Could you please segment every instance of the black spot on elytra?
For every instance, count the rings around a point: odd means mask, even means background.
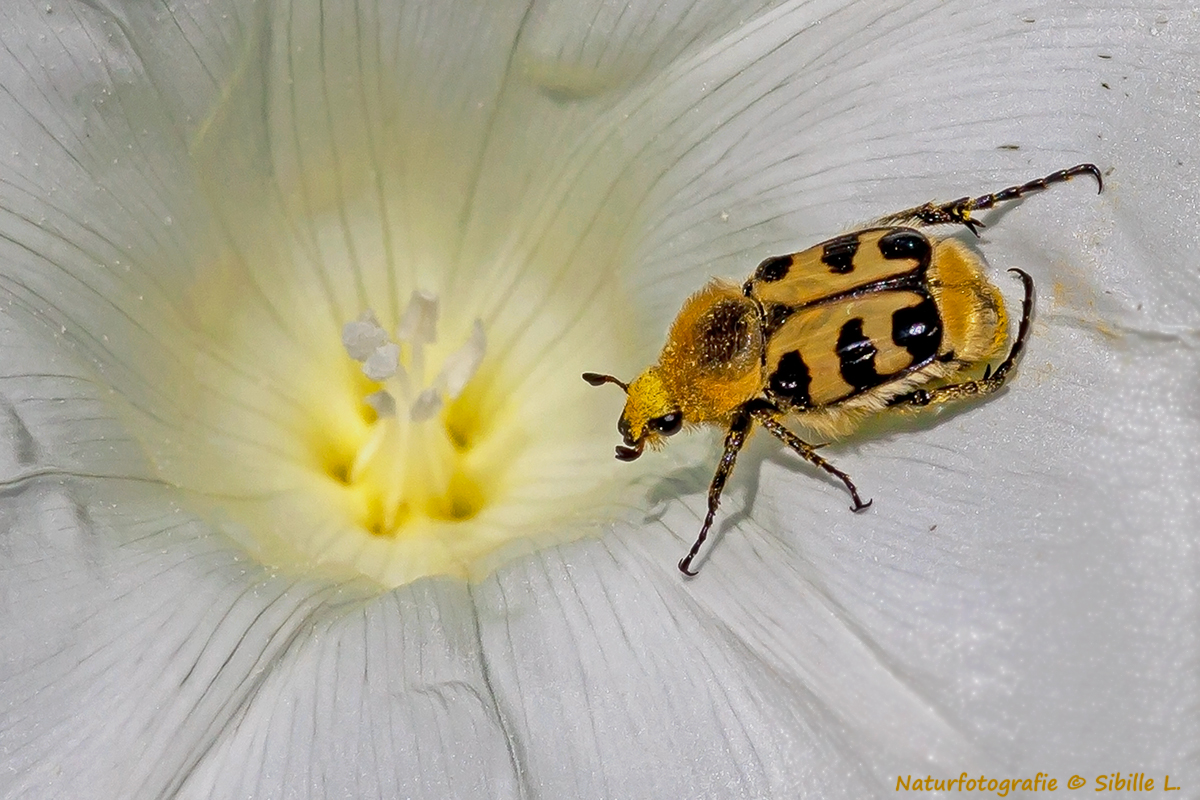
[[[933,359],[941,344],[943,332],[938,310],[931,298],[925,297],[918,305],[899,309],[892,314],[892,339],[895,344],[906,349],[912,357],[914,366],[925,363]]]
[[[812,405],[809,392],[811,381],[809,369],[798,351],[789,351],[782,356],[775,371],[769,376],[768,389],[772,396],[798,408],[803,408]]]
[[[847,383],[859,391],[879,385],[881,379],[875,368],[876,347],[863,332],[863,319],[855,318],[848,321],[841,327],[836,350],[840,363],[840,374]]]
[[[881,255],[887,260],[905,259],[916,260],[922,265],[928,265],[931,256],[932,248],[928,238],[916,230],[900,228],[886,234],[879,239],[877,244]]]
[[[859,238],[857,234],[848,234],[828,241],[824,245],[821,261],[829,267],[830,271],[835,274],[846,274],[852,272],[854,268],[854,258],[859,246]]]
[[[786,277],[793,263],[793,257],[789,255],[769,257],[759,264],[755,272],[755,279],[767,283],[778,281]]]
[[[750,346],[750,324],[748,316],[752,308],[749,304],[735,300],[722,300],[714,305],[698,322],[696,330],[698,343],[697,356],[702,366],[711,367],[722,366],[738,359]]]

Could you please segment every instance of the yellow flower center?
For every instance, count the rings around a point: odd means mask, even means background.
[[[588,387],[579,374],[625,361],[628,345],[615,338],[625,302],[599,278],[571,284],[558,262],[500,263],[471,270],[471,292],[389,291],[384,277],[396,272],[385,256],[351,265],[328,256],[316,264],[268,226],[254,241],[282,238],[259,264],[233,257],[203,272],[190,294],[188,327],[196,334],[188,377],[162,383],[183,415],[145,438],[159,471],[260,560],[296,573],[368,578],[385,587],[396,586],[429,574],[479,578],[505,559],[541,546],[597,532],[638,471],[611,458],[619,396]],[[367,230],[380,224],[377,218],[344,214],[317,216],[312,229]],[[498,281],[503,292],[485,290],[487,280]],[[429,270],[429,283],[438,287],[439,275]]]
[[[380,536],[404,536],[404,528],[414,517],[438,520],[464,520],[476,516],[485,501],[480,483],[471,470],[472,431],[463,426],[461,416],[452,415],[447,406],[459,400],[485,355],[486,339],[481,321],[476,320],[466,343],[446,357],[439,370],[426,361],[426,348],[437,343],[438,300],[433,294],[415,292],[393,338],[369,311],[343,327],[342,341],[349,356],[362,364],[363,375],[382,387],[362,398],[376,416],[350,464],[333,464],[331,474],[365,497],[363,527]]]
[[[261,50],[251,48],[222,101],[188,144],[202,191],[198,215],[182,217],[195,244],[195,279],[180,300],[173,284],[157,372],[131,393],[132,419],[158,474],[256,559],[295,574],[366,578],[390,588],[431,574],[478,578],[515,554],[602,531],[643,468],[613,459],[620,394],[591,388],[580,377],[585,371],[632,372],[645,348],[623,269],[635,253],[644,186],[657,172],[630,168],[624,148],[557,147],[553,159],[529,135],[529,124],[560,114],[558,103],[518,88],[495,115],[443,102],[439,87],[394,78],[390,61],[381,71],[363,62],[353,29],[342,62],[325,57],[338,51],[330,39],[268,51],[265,76],[256,75]],[[495,78],[482,63],[465,63],[464,88],[489,94]],[[170,281],[191,273],[172,264]]]

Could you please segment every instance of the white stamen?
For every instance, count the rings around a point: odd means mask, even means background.
[[[413,403],[410,409],[410,419],[415,422],[420,422],[432,417],[441,409],[443,401],[440,392],[434,387],[429,387],[421,392]]]
[[[342,343],[350,357],[357,361],[362,362],[379,347],[388,341],[388,336],[386,331],[378,322],[372,310],[366,310],[354,321],[345,323],[342,330]]]
[[[396,374],[399,366],[400,346],[394,343],[390,342],[379,346],[366,358],[362,368],[365,375],[373,381],[383,381]]]
[[[366,396],[364,400],[376,413],[378,417],[383,418],[395,417],[396,413],[396,405],[395,398],[388,392],[384,390],[379,390]]]
[[[402,365],[397,368],[396,373],[389,379],[390,389],[394,397],[407,398],[415,391],[410,380],[406,369]]]
[[[425,381],[425,369],[424,346],[420,341],[408,344],[407,362],[408,368],[412,375],[415,383],[418,387],[424,385]]]
[[[363,400],[376,414],[369,433],[360,447],[349,472],[349,482],[376,481],[382,488],[382,528],[390,531],[406,504],[425,502],[418,498],[443,497],[450,491],[454,446],[445,427],[432,423],[451,400],[458,398],[480,367],[487,345],[483,322],[476,320],[465,343],[447,356],[432,381],[425,375],[425,360],[444,350],[435,346],[439,300],[431,293],[414,292],[397,329],[397,340],[392,340],[369,311],[343,327],[343,342],[349,355],[362,362],[362,372],[370,379],[382,385]]]
[[[476,319],[470,337],[466,343],[447,358],[436,381],[444,390],[450,399],[456,399],[476,372],[484,356],[486,347],[486,337],[481,320]]]
[[[402,341],[414,344],[431,343],[436,340],[436,327],[438,312],[438,296],[432,293],[421,291],[414,291],[397,327],[397,338]]]

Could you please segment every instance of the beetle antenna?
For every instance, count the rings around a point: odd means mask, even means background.
[[[609,382],[618,385],[628,394],[629,387],[628,384],[610,375],[587,372],[582,374],[582,378],[592,386],[599,386]]]

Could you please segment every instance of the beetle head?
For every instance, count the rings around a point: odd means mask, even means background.
[[[615,383],[627,392],[627,400],[617,425],[625,444],[616,448],[616,457],[621,460],[631,461],[639,457],[647,445],[654,449],[662,446],[663,438],[679,431],[684,422],[682,413],[666,388],[656,367],[651,367],[631,383],[626,384],[612,376],[589,373],[584,374],[584,379],[592,385]]]

